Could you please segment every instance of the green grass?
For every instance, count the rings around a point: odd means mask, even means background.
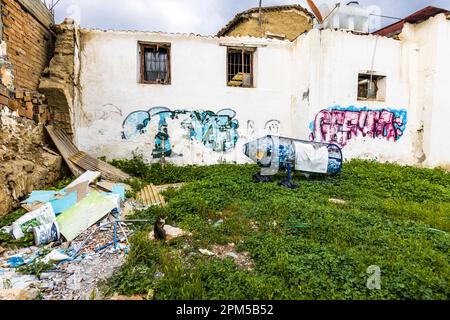
[[[220,165],[208,167],[181,167],[168,166],[163,169],[158,165],[144,165],[139,157],[129,161],[113,161],[115,165],[137,177],[133,184],[136,189],[147,183],[161,184],[179,182],[188,182],[182,189],[166,191],[168,206],[136,213],[135,218],[155,219],[163,210],[168,216],[168,223],[181,227],[193,233],[192,237],[182,238],[168,244],[157,244],[148,240],[147,235],[152,226],[144,226],[132,239],[132,248],[125,264],[106,284],[105,293],[140,294],[155,293],[155,299],[450,299],[450,267],[449,263],[450,243],[450,174],[441,171],[362,161],[352,161],[344,165],[342,178],[308,180],[299,176],[294,179],[301,185],[297,191],[280,187],[277,183],[257,184],[252,181],[252,176],[259,168],[252,165]],[[220,259],[198,255],[198,249],[232,242],[237,243],[237,251],[249,251],[256,267],[250,271],[239,269],[230,258]],[[366,285],[368,277],[367,268],[374,264],[381,268],[381,290],[369,290]],[[330,203],[330,197],[345,200],[345,204]],[[161,278],[153,277],[159,271],[166,275]],[[219,218],[225,221],[220,225],[214,225]]]

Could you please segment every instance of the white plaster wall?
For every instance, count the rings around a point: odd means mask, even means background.
[[[420,164],[434,166],[450,164],[450,137],[447,129],[450,64],[450,21],[442,14],[416,25],[406,24],[399,40],[382,37],[356,35],[349,32],[313,29],[292,42],[245,37],[239,38],[216,38],[177,34],[81,30],[78,94],[76,98],[76,138],[79,148],[96,156],[106,156],[110,158],[130,158],[133,152],[142,153],[148,161],[157,161],[151,156],[158,127],[158,119],[152,119],[148,132],[141,136],[127,140],[122,139],[122,123],[130,112],[164,106],[172,109],[217,111],[227,108],[234,109],[240,124],[238,142],[234,149],[225,153],[212,151],[200,143],[190,140],[180,120],[168,120],[168,129],[174,154],[166,160],[179,164],[210,164],[220,162],[249,162],[242,152],[242,145],[268,133],[265,127],[267,122],[278,119],[282,127],[277,134],[307,140],[311,138],[310,125],[320,111],[331,107],[406,110],[408,122],[402,136],[396,141],[359,135],[351,138],[343,148],[344,159],[361,158],[409,164]],[[139,64],[138,41],[171,42],[171,85],[151,85],[139,83]],[[256,46],[254,78],[255,88],[235,88],[226,86],[226,48],[223,44]],[[387,77],[386,98],[382,101],[357,101],[357,74],[372,70]]]
[[[321,30],[314,29],[297,40],[294,52],[294,59],[297,63],[296,76],[293,81],[295,90],[300,93],[309,92],[309,99],[302,99],[297,105],[295,133],[300,138],[308,140],[311,132],[310,125],[320,111],[332,107],[337,107],[347,108],[352,106],[358,108],[366,107],[371,110],[386,109],[406,109],[408,113],[408,123],[402,137],[395,142],[380,138],[364,137],[360,135],[349,140],[343,148],[345,159],[359,158],[375,159],[381,161],[393,161],[405,164],[413,164],[415,160],[412,150],[415,139],[415,133],[418,123],[416,110],[410,106],[410,81],[415,75],[408,62],[414,55],[414,49],[407,47],[403,47],[401,42],[387,38],[372,36],[362,36],[343,31]],[[372,60],[375,51],[373,70],[378,74],[387,76],[386,97],[384,101],[358,101],[357,96],[358,73],[365,72],[372,69]]]
[[[81,111],[76,123],[77,131],[76,135],[79,148],[88,152],[95,156],[107,156],[107,158],[128,158],[136,151],[143,154],[148,161],[152,160],[151,153],[154,147],[154,139],[158,125],[158,120],[152,121],[149,133],[131,140],[123,140],[121,136],[123,122],[129,113],[139,110],[147,110],[156,106],[164,106],[171,109],[198,110],[209,110],[216,112],[227,107],[236,111],[239,122],[239,139],[235,149],[224,154],[212,151],[199,143],[189,142],[185,131],[174,121],[169,120],[169,132],[174,152],[183,156],[174,156],[167,160],[181,164],[193,163],[206,164],[222,161],[247,162],[241,150],[244,143],[265,134],[264,129],[266,122],[275,119],[281,122],[281,135],[291,135],[291,60],[292,42],[251,38],[215,38],[190,35],[134,32],[106,32],[91,30],[81,30],[81,55],[80,86],[82,92],[79,101]],[[171,42],[171,85],[138,84],[139,65],[138,41],[159,42]],[[253,45],[257,46],[255,57],[255,88],[235,88],[226,86],[226,47],[219,45],[224,43]],[[253,121],[256,132],[250,136],[247,127],[248,121]]]
[[[448,166],[450,163],[450,134],[447,129],[450,112],[449,104],[450,82],[450,22],[443,13],[418,24],[406,24],[400,37],[404,46],[408,45],[415,44],[417,55],[417,63],[415,64],[418,80],[410,93],[416,93],[417,107],[421,130],[423,137],[419,137],[418,141],[422,143],[423,159],[423,164],[430,167],[441,166],[439,165]]]

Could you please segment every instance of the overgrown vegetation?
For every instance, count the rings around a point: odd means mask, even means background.
[[[139,178],[138,184],[150,183],[159,184],[177,182],[188,182],[181,190],[165,192],[169,203],[166,208],[153,208],[136,214],[136,218],[154,219],[162,211],[168,215],[168,222],[190,231],[194,235],[168,244],[157,244],[147,239],[151,226],[143,227],[132,239],[132,248],[126,263],[108,282],[105,293],[142,294],[154,293],[154,299],[450,299],[450,267],[449,263],[450,241],[450,174],[437,169],[431,170],[362,161],[352,161],[345,164],[342,178],[311,180],[295,177],[301,188],[295,191],[278,186],[276,182],[265,184],[252,182],[252,176],[259,168],[251,165],[220,165],[208,167],[184,167],[145,165],[138,157],[130,161],[114,161],[115,165]],[[239,269],[231,258],[221,259],[202,256],[197,249],[235,242],[239,251],[249,251],[256,267],[250,271]],[[381,290],[369,290],[366,285],[368,277],[367,270],[372,264],[381,267]],[[330,203],[330,198],[345,200],[342,204]],[[223,224],[215,223],[222,218]],[[162,271],[163,277],[155,276]]]

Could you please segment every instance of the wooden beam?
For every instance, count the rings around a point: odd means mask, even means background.
[[[47,29],[50,30],[50,26],[54,24],[54,17],[48,9],[42,2],[41,0],[15,0],[20,4],[23,9],[29,13],[39,22]]]

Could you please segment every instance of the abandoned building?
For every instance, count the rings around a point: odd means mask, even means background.
[[[2,39],[0,57],[2,87],[0,149],[0,215],[10,210],[24,194],[57,178],[63,160],[47,148],[43,125],[51,124],[71,137],[78,148],[96,157],[129,158],[135,153],[142,154],[147,161],[165,160],[177,164],[245,163],[249,161],[242,151],[246,143],[268,134],[335,143],[343,148],[345,159],[360,158],[431,167],[450,165],[450,139],[445,130],[448,111],[448,87],[450,71],[450,12],[432,7],[372,35],[355,29],[367,27],[364,15],[359,17],[360,25],[335,19],[313,29],[313,15],[298,5],[252,9],[238,15],[216,36],[154,32],[117,31],[80,28],[72,19],[52,28],[52,18],[39,1],[2,0]],[[34,32],[37,37],[25,37]]]

